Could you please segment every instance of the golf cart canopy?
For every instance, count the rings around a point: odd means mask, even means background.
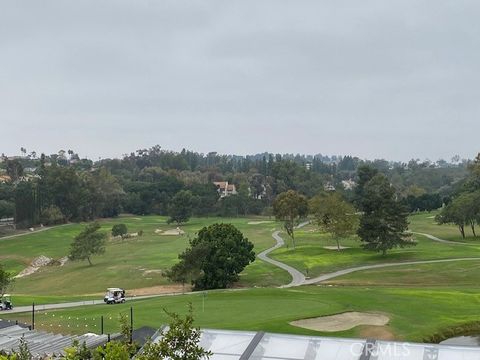
[[[110,292],[124,292],[124,289],[118,288],[108,288],[107,291]]]

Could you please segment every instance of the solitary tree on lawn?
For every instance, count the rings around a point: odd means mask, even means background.
[[[123,223],[119,223],[121,224],[117,224],[113,225],[111,232],[111,233],[113,237],[120,236],[122,237],[122,239],[128,234],[128,230],[127,226]]]
[[[363,214],[360,220],[360,226],[357,232],[362,242],[365,249],[381,252],[384,256],[388,250],[397,247],[413,246],[417,244],[410,240],[407,233],[408,223],[407,219],[408,213],[405,207],[395,199],[395,191],[386,177],[382,174],[377,174],[364,185],[362,197],[360,199]]]
[[[358,226],[358,218],[354,207],[343,199],[341,195],[337,193],[328,193],[330,194],[318,195],[311,199],[310,204],[310,213],[314,216],[316,224],[324,231],[331,234],[336,241],[338,250],[340,250],[340,245],[339,240],[355,233]]]
[[[231,224],[213,224],[200,230],[195,238],[191,240],[189,246],[179,257],[180,261],[167,272],[167,277],[173,281],[184,283],[191,281],[195,290],[226,288],[239,279],[239,275],[247,265],[255,260],[255,254],[253,251],[253,245],[236,227]]]
[[[71,249],[69,258],[72,260],[87,260],[90,266],[91,264],[92,266],[91,257],[93,255],[103,254],[105,251],[105,243],[107,235],[99,231],[101,226],[97,221],[86,226],[84,230],[80,234],[75,237],[73,242],[71,245]]]
[[[306,197],[293,190],[289,190],[278,195],[273,204],[273,211],[276,219],[283,222],[284,228],[289,236],[292,238],[293,247],[295,250],[295,240],[294,231],[296,226],[299,225],[300,220],[308,214],[308,202]]]

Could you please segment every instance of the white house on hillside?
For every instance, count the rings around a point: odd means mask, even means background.
[[[222,181],[220,182],[214,182],[214,184],[217,188],[218,193],[219,193],[221,198],[223,198],[232,195],[236,195],[237,193],[236,188],[234,184],[229,184],[228,181]]]

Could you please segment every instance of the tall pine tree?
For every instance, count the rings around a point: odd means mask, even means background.
[[[359,200],[363,213],[360,220],[360,225],[357,233],[363,243],[363,248],[380,252],[385,255],[388,250],[397,247],[414,246],[415,242],[411,241],[407,233],[408,225],[407,217],[408,213],[404,205],[396,200],[395,190],[383,174],[376,174],[370,180],[365,183],[361,196]]]

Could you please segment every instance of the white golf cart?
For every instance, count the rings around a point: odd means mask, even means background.
[[[114,304],[123,303],[126,301],[125,296],[125,290],[120,288],[108,288],[104,298],[104,302],[107,304]]]
[[[0,299],[0,310],[12,310],[13,308],[13,304],[11,300],[11,295],[7,294],[4,294]]]

